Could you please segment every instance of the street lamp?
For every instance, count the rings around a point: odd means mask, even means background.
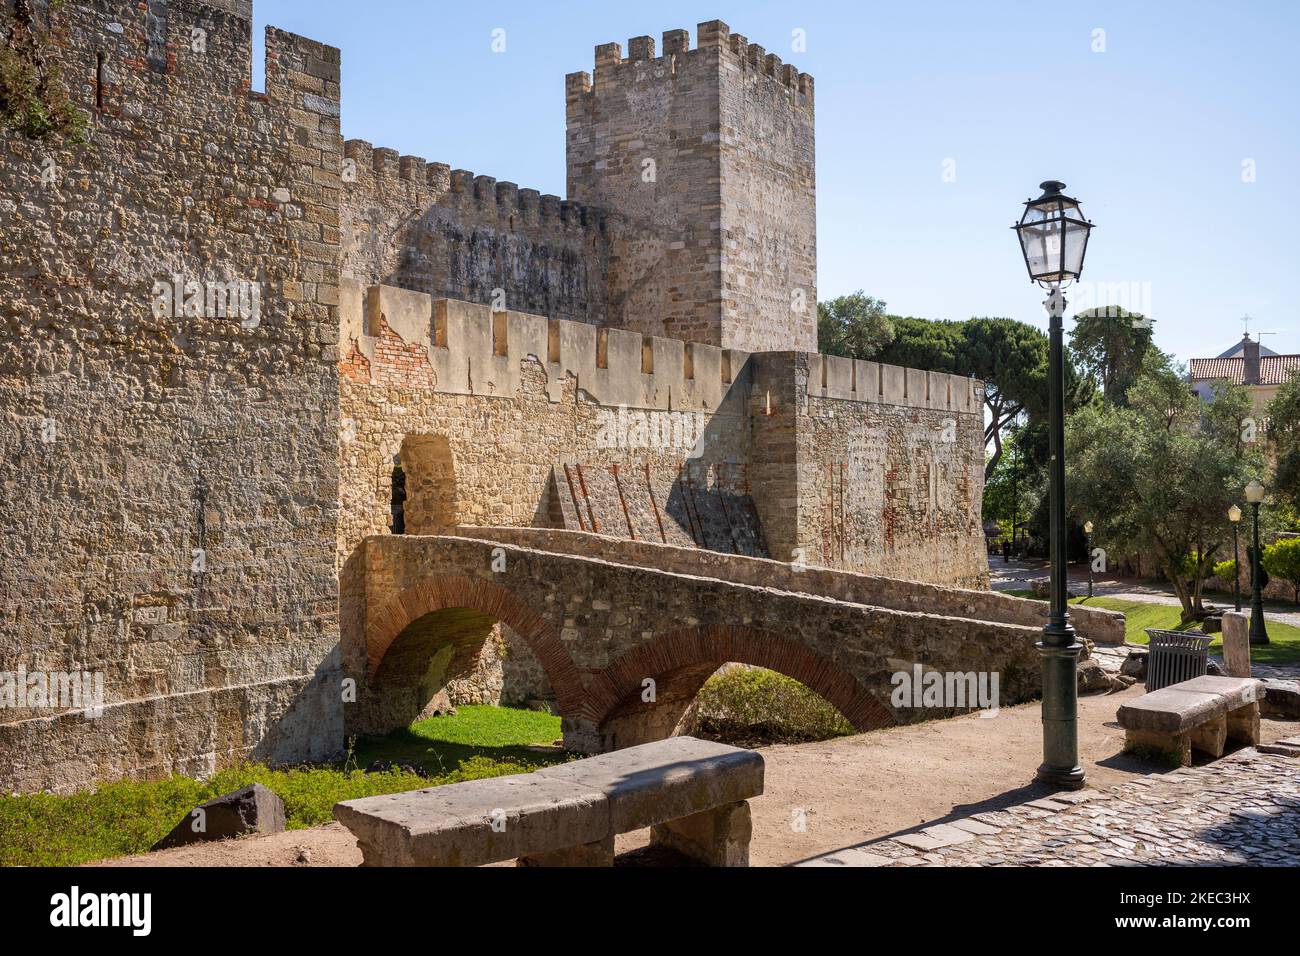
[[[1252,585],[1251,614],[1249,637],[1249,644],[1268,644],[1269,640],[1264,621],[1262,592],[1260,580],[1260,565],[1262,557],[1260,548],[1259,527],[1259,510],[1265,494],[1265,487],[1257,480],[1252,480],[1246,487],[1245,492],[1248,503],[1252,506],[1253,517]]]
[[[1088,598],[1093,598],[1093,574],[1092,551],[1092,540],[1094,525],[1090,520],[1084,523],[1083,529],[1085,533],[1086,543],[1088,575]]]
[[[1064,184],[1057,181],[1042,182],[1043,195],[1027,202],[1020,222],[1015,226],[1030,280],[1050,291],[1045,304],[1049,312],[1050,518],[1051,598],[1049,619],[1038,647],[1043,659],[1043,695],[1042,706],[1044,763],[1037,770],[1037,781],[1071,789],[1082,788],[1085,774],[1078,761],[1077,692],[1077,659],[1081,649],[1067,611],[1065,466],[1064,451],[1064,379],[1063,318],[1066,302],[1061,288],[1080,276],[1092,224],[1083,218],[1078,201],[1063,194]]]
[[[1239,569],[1239,554],[1238,531],[1239,525],[1242,515],[1242,510],[1234,503],[1228,510],[1228,518],[1232,526],[1234,546],[1234,559],[1233,563],[1234,579],[1234,594],[1235,608],[1236,612],[1241,612],[1241,595]]]

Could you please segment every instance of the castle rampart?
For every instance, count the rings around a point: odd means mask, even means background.
[[[568,200],[340,136],[340,51],[272,28],[266,31],[266,91],[251,89],[251,4],[243,0],[73,0],[29,5],[89,127],[84,146],[0,133],[0,666],[103,672],[106,711],[90,725],[77,713],[0,712],[0,779],[13,789],[72,788],[107,779],[205,772],[247,757],[277,761],[327,758],[342,746],[340,582],[366,535],[492,525],[548,528],[976,586],[986,578],[979,519],[983,456],[980,390],[966,380],[817,355],[811,79],[718,23],[702,24],[694,50],[684,30],[665,33],[662,55],[647,37],[599,51],[594,77],[568,79],[570,184]],[[211,289],[240,291],[256,308],[212,311]],[[15,29],[15,0],[0,0],[0,43]],[[642,183],[643,159],[656,159],[656,180]]]

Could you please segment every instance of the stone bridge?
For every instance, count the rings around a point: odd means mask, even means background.
[[[1039,604],[984,592],[964,591],[645,543],[620,541],[572,532],[476,528],[445,536],[382,535],[367,538],[344,569],[341,597],[345,674],[357,680],[358,700],[346,707],[348,733],[382,733],[408,724],[447,680],[470,672],[494,623],[506,624],[534,651],[552,684],[568,748],[591,753],[670,736],[704,681],[725,662],[763,666],[792,677],[826,698],[860,731],[954,713],[956,709],[893,708],[891,675],[918,665],[940,671],[994,671],[1000,674],[1001,704],[1024,701],[1039,694]],[[1097,615],[1090,624],[1112,623]]]

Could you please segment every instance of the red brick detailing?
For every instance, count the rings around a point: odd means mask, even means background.
[[[555,630],[543,617],[517,600],[512,593],[494,582],[462,576],[441,576],[428,579],[400,593],[377,611],[369,615],[366,642],[370,676],[374,676],[388,650],[405,629],[424,616],[444,609],[463,608],[479,611],[505,624],[521,636],[538,657],[549,679],[561,711],[567,714],[577,713],[581,709],[584,692],[579,671]]]
[[[769,668],[801,682],[833,704],[856,729],[863,731],[893,725],[897,722],[889,710],[866,689],[827,658],[795,640],[744,626],[720,625],[675,630],[627,652],[589,680],[583,715],[600,726],[629,698],[640,694],[643,680],[702,665],[718,666],[731,661]]]
[[[426,346],[420,343],[408,344],[389,327],[381,314],[379,318],[379,331],[374,351],[373,384],[383,386],[390,385],[432,389],[435,384],[434,374]]]
[[[360,350],[358,343],[354,341],[350,352],[339,364],[340,373],[352,381],[362,384],[371,384],[371,363]]]

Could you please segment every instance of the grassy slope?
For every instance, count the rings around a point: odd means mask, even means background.
[[[488,707],[462,707],[456,716],[425,720],[385,738],[363,739],[345,766],[315,766],[275,770],[253,763],[225,770],[202,782],[179,776],[152,782],[125,781],[70,795],[32,794],[0,797],[0,865],[73,865],[101,858],[145,852],[199,803],[258,781],[284,799],[289,830],[318,825],[332,820],[332,805],[343,800],[531,770],[541,764],[566,759],[560,751],[542,754],[526,750],[527,745],[553,742],[559,735],[560,718],[528,711]],[[355,768],[380,759],[427,768],[433,777],[407,772],[367,773]]]

